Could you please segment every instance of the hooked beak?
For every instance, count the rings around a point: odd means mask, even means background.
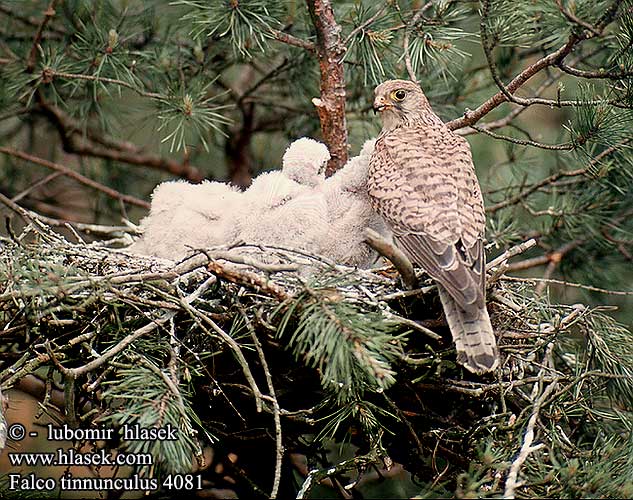
[[[393,107],[392,105],[385,102],[384,97],[379,97],[374,101],[373,108],[374,114],[381,112],[389,108]]]

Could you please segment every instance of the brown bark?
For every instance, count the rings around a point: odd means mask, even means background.
[[[345,47],[341,40],[341,28],[336,21],[330,0],[306,0],[307,4],[317,35],[317,54],[320,70],[320,98],[313,99],[320,119],[322,135],[330,151],[331,158],[326,169],[326,176],[331,175],[345,164],[348,158],[348,139],[345,112],[345,104],[346,98],[344,68],[342,60],[345,53]]]
[[[231,184],[244,188],[249,187],[252,181],[252,177],[254,162],[252,150],[254,107],[253,103],[246,103],[242,108],[242,123],[237,127],[233,129],[230,136],[225,143],[225,151],[228,167],[229,179]]]

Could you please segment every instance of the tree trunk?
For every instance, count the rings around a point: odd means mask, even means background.
[[[345,110],[345,81],[343,59],[346,50],[341,41],[341,28],[336,21],[330,0],[307,0],[308,9],[317,32],[317,53],[320,69],[320,85],[321,97],[312,99],[319,116],[323,138],[330,150],[331,158],[326,169],[326,176],[331,175],[345,164],[348,158],[348,141]]]

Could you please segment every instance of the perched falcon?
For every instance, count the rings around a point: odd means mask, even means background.
[[[433,111],[419,86],[411,81],[391,79],[375,88],[374,110],[380,112],[383,126],[369,164],[368,193],[373,207],[386,221],[393,231],[395,244],[404,251],[412,262],[421,266],[436,280],[449,327],[456,345],[458,361],[471,371],[478,374],[493,370],[498,362],[496,342],[485,303],[485,258],[483,248],[485,217],[482,194],[475,174],[469,144],[449,129]]]

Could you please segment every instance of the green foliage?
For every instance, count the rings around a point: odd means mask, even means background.
[[[363,85],[376,85],[388,78],[388,75],[393,74],[395,70],[393,63],[396,51],[394,40],[394,35],[390,29],[393,25],[395,13],[387,11],[380,15],[370,24],[371,28],[363,28],[372,18],[376,13],[362,3],[357,3],[349,15],[351,28],[358,33],[351,38],[344,57],[353,62],[363,73]]]
[[[493,0],[484,2],[484,10],[482,14],[482,20],[488,32],[491,44],[503,47],[529,47],[535,37],[539,36],[538,43],[546,43],[552,40],[543,40],[540,36],[540,23],[544,23],[552,17],[559,20],[560,16],[554,13],[550,2],[535,2],[528,6],[517,6],[517,2],[510,0]],[[552,32],[557,33],[558,29]]]
[[[627,328],[616,322],[609,316],[603,314],[593,313],[584,333],[589,344],[588,361],[594,369],[601,370],[607,374],[606,383],[607,394],[612,400],[616,401],[624,407],[629,407],[633,401],[633,372],[630,362],[633,358],[633,346],[630,341],[631,333]]]
[[[395,382],[394,372],[389,365],[402,354],[400,342],[402,338],[395,335],[399,325],[389,321],[378,311],[373,311],[360,304],[352,304],[332,294],[338,280],[330,278],[322,282],[316,281],[305,285],[305,290],[293,299],[292,304],[281,304],[279,312],[284,314],[279,323],[278,335],[287,339],[296,356],[305,358],[309,365],[320,370],[322,387],[335,396],[338,403],[362,401],[366,391],[383,391]]]
[[[409,27],[411,39],[410,44],[411,65],[415,74],[430,73],[445,80],[449,75],[452,79],[457,79],[457,70],[470,54],[459,47],[458,43],[473,37],[472,33],[464,30],[464,21],[469,13],[468,9],[461,7],[457,2],[447,1],[439,1],[433,4],[434,11],[429,18],[423,17],[416,23]]]
[[[145,474],[183,474],[191,471],[193,457],[202,455],[193,424],[197,419],[188,402],[186,393],[181,384],[176,394],[166,382],[170,376],[169,372],[160,368],[149,359],[132,356],[132,362],[141,363],[118,371],[116,378],[105,383],[104,399],[112,411],[100,419],[100,423],[120,430],[125,453],[135,454],[151,454],[152,464],[138,466],[138,472]],[[125,440],[122,429],[125,425],[130,429],[136,428],[147,429],[175,429],[177,439],[151,439]]]
[[[197,81],[190,82],[186,88],[182,87],[177,90],[170,90],[167,96],[158,100],[158,110],[157,117],[159,125],[157,131],[166,134],[160,142],[169,143],[169,152],[187,150],[187,145],[200,143],[208,151],[208,137],[210,130],[225,135],[220,125],[232,123],[230,119],[223,115],[222,111],[231,105],[215,105],[214,101],[218,100],[222,95],[208,97],[208,90],[212,83],[202,85]]]
[[[577,148],[582,148],[587,144],[597,144],[608,147],[616,147],[625,139],[629,138],[630,129],[633,124],[633,111],[625,109],[619,109],[608,105],[606,98],[601,99],[596,89],[589,86],[580,86],[578,96],[580,101],[587,103],[576,107],[573,120],[567,128],[570,132],[572,140]],[[596,104],[595,100],[604,102]]]
[[[330,405],[324,405],[325,413],[319,421],[321,428],[319,434],[313,439],[317,443],[323,443],[330,439],[343,438],[343,442],[351,438],[349,428],[356,425],[373,440],[372,448],[381,446],[381,439],[382,433],[389,432],[389,424],[395,421],[396,417],[381,406],[362,399],[353,400],[349,397],[344,401],[326,401]],[[334,407],[335,411],[327,411],[328,407]],[[376,391],[382,393],[380,389]]]
[[[91,23],[87,25],[81,20],[77,20],[78,26],[75,42],[71,45],[70,49],[75,55],[75,61],[70,67],[70,72],[93,76],[97,78],[111,78],[121,80],[138,88],[142,87],[142,82],[134,72],[133,58],[138,55],[127,49],[120,39],[121,35],[118,30],[113,27],[106,31],[103,27],[108,25],[108,21],[101,20],[98,25],[96,20],[91,19]],[[108,93],[108,87],[101,81],[97,80],[93,82],[77,80],[72,82],[71,96],[83,86],[87,86],[91,91],[92,98],[96,100],[100,90]],[[127,18],[122,18],[119,30],[128,28],[124,22]],[[120,97],[120,86],[118,89]]]
[[[208,37],[221,38],[228,37],[235,53],[242,57],[251,57],[253,49],[263,52],[267,47],[267,40],[270,36],[270,30],[281,27],[280,19],[283,14],[282,2],[268,2],[260,0],[225,0],[213,2],[206,2],[186,0],[172,1],[172,5],[183,5],[189,7],[190,11],[183,16],[182,20],[193,25],[191,33],[193,38]]]

